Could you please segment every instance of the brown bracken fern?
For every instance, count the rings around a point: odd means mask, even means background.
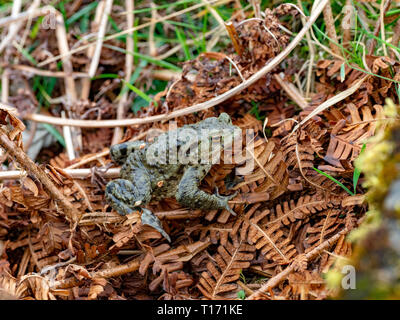
[[[244,241],[235,238],[231,241],[228,241],[225,246],[219,246],[216,253],[213,257],[213,261],[209,261],[207,264],[207,271],[203,272],[197,286],[203,295],[209,299],[221,299],[234,298],[236,293],[239,289],[238,285],[234,282],[239,279],[241,271],[248,268],[250,266],[250,262],[254,257],[255,248]]]

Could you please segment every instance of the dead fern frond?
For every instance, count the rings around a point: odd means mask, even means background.
[[[269,199],[272,200],[276,198],[285,192],[289,181],[289,177],[286,164],[285,164],[282,151],[276,150],[276,145],[274,141],[270,140],[267,142],[263,139],[259,139],[250,146],[246,146],[246,154],[247,158],[251,157],[255,161],[256,168],[252,173],[244,176],[244,181],[235,186],[236,190],[241,188],[247,185],[253,192],[269,192]],[[242,174],[242,168],[238,168],[238,174]]]
[[[340,229],[345,227],[345,215],[342,210],[336,209],[329,209],[319,213],[315,218],[316,222],[306,229],[307,235],[305,240],[306,244],[306,248],[305,252],[309,252],[315,247],[319,245],[334,234]]]
[[[248,268],[250,265],[250,261],[253,260],[255,248],[241,240],[227,241],[226,246],[219,246],[216,253],[213,257],[213,261],[209,261],[207,264],[207,271],[203,272],[199,281],[197,287],[206,298],[212,300],[233,298],[240,287],[234,282],[239,279],[241,271]]]
[[[297,204],[294,200],[286,201],[282,204],[277,205],[274,211],[272,211],[268,221],[267,225],[271,225],[275,224],[282,225],[287,225],[297,220],[303,220],[312,215],[318,212],[333,206],[341,202],[335,197],[330,197],[320,193],[317,193],[313,195],[306,195],[301,197],[297,200]]]
[[[265,260],[272,261],[272,264],[288,264],[297,252],[289,237],[287,232],[282,228],[280,223],[275,223],[269,226],[266,225],[265,218],[271,214],[271,211],[267,209],[263,211],[257,210],[258,206],[253,206],[246,214],[240,217],[236,221],[231,234],[234,236],[239,234],[242,241],[246,241],[257,249],[259,249],[264,256]]]
[[[353,161],[360,153],[362,146],[366,139],[373,135],[377,124],[376,119],[383,119],[383,108],[379,105],[374,105],[374,116],[372,113],[370,107],[364,105],[361,109],[362,117],[359,115],[359,111],[353,103],[351,103],[346,106],[350,119],[349,123],[344,119],[340,120],[333,128],[330,135],[330,141],[324,160],[335,167],[344,170],[343,166],[341,162],[346,160]]]

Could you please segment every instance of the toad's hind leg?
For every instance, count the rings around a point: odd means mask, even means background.
[[[151,185],[150,178],[143,168],[134,167],[127,172],[122,171],[122,177],[126,179],[117,179],[109,182],[106,186],[106,190],[105,194],[106,198],[110,204],[119,214],[124,215],[129,214],[136,206],[136,208],[142,205],[146,205],[151,199]]]
[[[121,215],[131,214],[134,209],[141,211],[141,216],[142,224],[148,224],[158,231],[170,242],[171,240],[167,233],[163,230],[162,225],[158,218],[150,210],[139,207],[148,203],[150,199],[151,189],[149,178],[137,172],[130,172],[129,177],[133,180],[117,179],[108,183],[106,187],[105,195],[112,208],[117,211]]]
[[[185,172],[179,184],[178,189],[176,194],[176,198],[180,204],[190,208],[199,209],[209,210],[216,209],[224,209],[228,210],[231,214],[236,215],[236,213],[228,206],[228,201],[233,198],[236,194],[229,196],[222,196],[218,194],[209,194],[199,189],[198,185],[203,177],[204,173],[199,168],[193,167],[189,167]]]
[[[136,202],[137,202],[138,192],[136,187],[131,181],[123,179],[117,179],[108,183],[106,186],[105,196],[111,207],[117,211],[121,215],[126,215],[132,212]]]

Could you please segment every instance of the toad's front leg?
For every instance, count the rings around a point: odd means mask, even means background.
[[[176,194],[176,198],[180,204],[187,207],[195,209],[211,210],[214,209],[224,209],[228,210],[231,214],[236,215],[236,213],[228,206],[228,201],[233,198],[236,194],[228,196],[222,196],[218,194],[209,194],[199,189],[199,184],[204,175],[204,171],[196,167],[189,167],[185,172],[179,184],[178,189]]]

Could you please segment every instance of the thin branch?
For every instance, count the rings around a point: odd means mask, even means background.
[[[353,84],[347,89],[339,93],[327,100],[317,107],[299,123],[295,126],[290,134],[285,137],[286,138],[290,137],[293,133],[299,129],[299,127],[305,123],[313,117],[322,112],[331,106],[343,100],[357,91],[365,80],[370,76],[368,75],[367,75],[357,81]]]
[[[229,35],[236,52],[239,56],[241,56],[243,52],[243,49],[240,43],[240,40],[235,27],[234,26],[232,22],[227,22],[226,24],[225,22],[225,27]]]
[[[3,68],[8,68],[13,69],[32,74],[42,76],[49,77],[64,78],[68,75],[75,79],[76,78],[87,78],[90,76],[86,73],[80,72],[74,72],[71,74],[67,74],[66,72],[60,71],[54,71],[42,70],[37,68],[24,65],[20,65],[4,63],[2,65]]]
[[[63,126],[63,135],[65,142],[67,153],[69,160],[71,160],[75,159],[75,154],[74,145],[72,140],[71,127],[67,126]],[[66,111],[62,111],[61,114],[62,118],[65,119],[66,119],[65,112]]]
[[[400,38],[400,18],[396,23],[395,28],[394,26],[393,34],[391,42],[392,45],[396,47],[398,46]],[[394,58],[396,51],[395,49],[391,48],[390,47],[391,52],[390,56],[392,57],[390,58]]]
[[[295,265],[293,263],[284,270],[275,276],[271,278],[255,292],[249,296],[246,300],[251,300],[259,298],[265,295],[266,291],[267,292],[276,286],[281,282],[285,280],[294,270]],[[333,236],[316,247],[306,254],[306,257],[308,261],[312,259],[325,250],[337,242],[342,235],[348,233],[348,229],[344,229]]]
[[[343,35],[342,40],[342,44],[344,48],[348,48],[351,40],[351,25],[348,25],[348,23],[344,23],[342,22],[342,33]],[[352,17],[354,17],[355,11],[354,7],[352,7],[352,0],[346,0],[346,5],[347,10],[351,10],[351,12],[347,12],[345,13],[345,17],[342,19],[349,19],[349,21],[347,22],[351,22]]]
[[[73,179],[85,179],[89,177],[92,173],[92,169],[87,168],[85,169],[70,169],[60,169]],[[0,171],[0,181],[5,180],[11,180],[20,179],[28,174],[23,170],[10,170],[8,171]],[[109,179],[118,178],[120,173],[120,168],[111,168],[106,171],[102,176]]]
[[[154,37],[155,27],[156,23],[155,23],[157,15],[157,10],[155,9],[156,5],[152,1],[150,4],[152,8],[151,13],[151,20],[152,24],[150,25],[149,32],[148,46],[149,48],[149,55],[153,57],[157,56],[157,49],[155,44]],[[127,12],[131,12],[133,15],[133,9],[131,10],[127,10]],[[132,28],[133,26],[133,22],[129,27],[127,28]],[[131,14],[126,15],[131,17]],[[133,50],[134,49],[130,50],[133,51]]]
[[[1,83],[1,102],[5,104],[8,103],[9,91],[9,76],[10,72],[8,68],[4,69],[4,70],[2,74]]]
[[[112,268],[90,273],[90,279],[97,278],[106,278],[117,277],[127,273],[133,272],[139,269],[141,258],[137,258],[127,263]],[[84,280],[79,280],[75,277],[71,277],[66,279],[54,282],[51,288],[54,289],[64,289],[74,287],[79,285]]]
[[[376,39],[374,38],[372,38],[369,43],[368,50],[368,54],[371,55],[372,55],[375,49],[376,43]],[[373,32],[374,36],[377,37],[381,29],[381,19],[378,19]],[[385,16],[388,9],[389,9],[391,2],[391,0],[387,0],[384,5],[381,11],[381,15],[384,16]]]
[[[224,21],[218,13],[211,5],[209,0],[201,0],[202,2],[206,4],[207,9],[212,15],[216,20],[222,29],[223,27],[224,29],[225,23]]]
[[[279,84],[282,88],[292,100],[294,102],[301,108],[304,110],[308,105],[307,101],[304,98],[297,89],[291,82],[284,81],[279,74],[274,74],[275,79]]]
[[[11,24],[9,28],[8,33],[4,38],[0,44],[0,53],[10,44],[18,32],[22,24],[19,22],[15,22]],[[20,13],[22,2],[21,0],[14,0],[12,8],[11,17],[16,17]]]
[[[325,22],[328,35],[328,36],[331,40],[329,43],[330,46],[332,51],[336,54],[340,56],[341,54],[339,47],[337,46],[338,40],[335,27],[332,11],[332,9],[329,1],[325,7],[323,11],[323,14]]]
[[[67,104],[70,105],[75,104],[77,97],[74,80],[72,76],[73,70],[72,64],[70,60],[69,55],[70,50],[68,45],[67,34],[65,27],[64,20],[62,14],[58,12],[58,11],[51,7],[52,9],[50,14],[54,14],[56,18],[56,33],[58,45],[61,55],[63,55],[62,62],[63,68],[66,75],[64,82],[65,82],[65,88],[67,99]]]

